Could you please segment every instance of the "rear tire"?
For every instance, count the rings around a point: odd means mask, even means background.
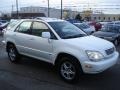
[[[20,60],[20,55],[17,50],[15,46],[13,44],[9,44],[7,48],[8,52],[7,50],[8,54],[9,60],[14,63],[17,62],[18,62],[19,58]]]
[[[58,72],[61,78],[65,81],[69,83],[74,83],[78,82],[81,74],[82,74],[82,70],[80,65],[78,61],[73,57],[69,56],[70,57],[66,56],[68,57],[62,57],[59,59],[58,68]]]

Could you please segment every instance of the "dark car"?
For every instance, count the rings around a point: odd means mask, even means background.
[[[8,26],[9,23],[4,23],[0,25],[0,29],[1,31]]]
[[[4,23],[0,25],[0,35],[3,35],[3,30],[7,27],[9,23]]]
[[[102,24],[98,22],[92,21],[93,22],[89,22],[88,24],[95,27],[95,30],[98,31],[102,28]]]
[[[112,42],[116,45],[118,45],[120,42],[120,25],[106,25],[105,27],[100,30],[102,31],[98,31],[92,34],[95,36],[108,40]]]

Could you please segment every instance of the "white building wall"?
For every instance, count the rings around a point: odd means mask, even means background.
[[[48,14],[48,9],[45,7],[22,7],[21,9],[20,7],[20,12],[23,13],[44,13],[47,18]],[[61,16],[61,10],[60,9],[50,8],[49,10],[50,16],[48,17],[55,18],[60,18]],[[68,11],[70,18],[74,18],[76,13],[77,14],[79,13],[75,11],[69,11],[68,9]],[[64,14],[64,12],[62,13]],[[65,15],[63,15],[63,16],[64,16]]]
[[[48,9],[45,7],[22,7],[21,9],[20,7],[20,12],[25,13],[44,13],[46,17],[47,15],[48,17]],[[60,18],[60,14],[61,16],[60,11],[61,13],[60,9],[49,8],[51,9],[49,9],[50,15],[51,16],[49,17]]]

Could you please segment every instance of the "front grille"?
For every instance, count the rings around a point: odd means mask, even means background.
[[[105,51],[108,56],[109,55],[115,52],[113,51],[115,50],[114,47],[106,50]]]

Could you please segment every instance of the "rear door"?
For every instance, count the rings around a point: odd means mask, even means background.
[[[25,21],[23,22],[16,28],[14,36],[14,39],[16,43],[17,48],[19,51],[21,53],[29,55],[30,54],[30,50],[31,50],[29,47],[30,42],[31,44],[31,38],[32,40],[31,35],[31,29],[32,21]]]

